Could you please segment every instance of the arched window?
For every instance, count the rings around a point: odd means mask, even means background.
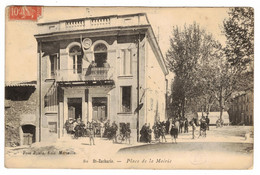
[[[70,56],[73,60],[73,73],[82,73],[82,59],[83,55],[80,47],[78,46],[72,46],[74,47],[70,48],[69,53]]]
[[[107,63],[107,48],[105,44],[99,43],[101,44],[97,44],[94,48],[95,64],[96,62],[97,67],[104,67],[104,63]]]

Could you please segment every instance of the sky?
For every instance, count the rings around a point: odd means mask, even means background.
[[[220,41],[224,46],[225,42],[225,37],[222,33],[223,20],[228,17],[228,8],[153,8],[149,8],[141,7],[143,8],[129,7],[86,7],[43,7],[43,14],[36,22],[32,21],[10,21],[7,16],[8,12],[8,8],[6,11],[6,39],[5,72],[5,81],[28,81],[37,79],[37,43],[34,37],[34,35],[38,33],[37,28],[37,23],[47,22],[68,19],[81,18],[93,16],[116,15],[139,13],[146,13],[157,38],[159,35],[159,44],[164,57],[169,47],[169,39],[170,39],[173,25],[182,27],[186,24],[187,25],[194,23],[194,21],[199,24],[204,29],[208,32],[213,34],[214,38]],[[172,75],[168,76],[171,80]]]

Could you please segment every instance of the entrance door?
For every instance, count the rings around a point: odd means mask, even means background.
[[[93,97],[92,99],[93,113],[93,117],[91,117],[95,120],[99,120],[98,121],[104,120],[103,121],[107,119],[107,97]]]
[[[82,98],[68,98],[68,118],[76,119],[79,118],[83,119],[82,118]]]
[[[35,130],[36,132],[36,127],[33,125],[22,125],[23,137],[23,143],[21,144],[26,145],[30,145],[36,141]]]

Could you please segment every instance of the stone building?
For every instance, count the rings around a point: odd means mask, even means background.
[[[27,145],[36,142],[36,132],[38,128],[38,123],[36,115],[37,115],[37,99],[38,97],[36,89],[36,81],[29,82],[6,82],[5,85],[5,145],[10,146]]]
[[[39,127],[38,135],[39,141],[52,141],[65,136],[64,125],[65,121],[71,118],[75,119],[80,118],[85,123],[92,120],[99,121],[114,121],[120,126],[121,123],[128,123],[132,131],[132,136],[137,138],[138,129],[145,123],[153,125],[155,120],[165,120],[166,100],[166,76],[168,72],[165,64],[164,59],[146,14],[140,12],[139,14],[121,15],[116,15],[84,18],[42,23],[38,24],[39,33],[35,35],[37,41],[38,51],[38,80],[39,102],[39,113],[38,115]]]
[[[230,119],[231,124],[238,125],[253,125],[254,120],[252,119],[254,118],[253,111],[254,104],[253,97],[253,89],[250,88],[242,92],[238,93],[232,98],[230,107],[228,111]]]

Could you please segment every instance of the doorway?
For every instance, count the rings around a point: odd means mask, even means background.
[[[75,119],[81,118],[82,120],[82,98],[68,98],[68,118],[71,118],[77,120]]]
[[[36,133],[35,135],[36,127],[33,125],[28,124],[26,125],[22,125],[21,128],[22,126],[23,136],[23,143],[21,144],[26,145],[31,145],[31,144],[36,142]]]
[[[103,121],[107,119],[107,97],[93,97],[92,100],[93,113],[93,117],[91,117],[95,120],[99,121]]]

